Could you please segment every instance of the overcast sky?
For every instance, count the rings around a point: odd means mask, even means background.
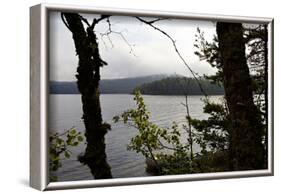
[[[108,26],[105,20],[99,23],[95,29],[98,39],[101,57],[109,65],[102,68],[101,75],[102,79],[108,79],[130,77],[157,74],[179,74],[187,76],[192,76],[176,53],[170,40],[158,31],[145,24],[144,24],[132,17],[126,16],[111,16],[110,20],[112,24],[112,30],[121,32],[133,49],[133,53],[130,53],[130,48],[120,35],[111,33],[110,37],[113,44],[113,48],[107,36],[101,39],[100,33],[106,32]],[[66,27],[62,21],[59,12],[52,12],[50,15],[50,61],[50,80],[61,81],[71,81],[76,79],[75,77],[78,60],[76,54],[71,32]],[[154,23],[154,25],[165,31],[175,39],[179,50],[193,70],[201,75],[204,74],[212,74],[216,71],[210,65],[203,61],[199,61],[198,57],[194,53],[195,49],[194,45],[195,41],[195,37],[197,26],[204,32],[207,40],[211,40],[215,33],[215,24],[212,22],[185,20],[174,20],[165,20]],[[88,15],[82,14],[91,22],[96,15]]]

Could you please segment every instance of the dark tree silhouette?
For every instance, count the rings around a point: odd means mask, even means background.
[[[218,22],[216,27],[217,31],[219,45],[220,59],[222,67],[223,77],[223,81],[227,103],[231,120],[230,139],[230,146],[231,170],[244,170],[259,169],[263,168],[264,154],[264,149],[262,143],[263,128],[261,116],[257,108],[254,103],[252,84],[246,59],[245,52],[245,44],[243,38],[243,28],[241,23],[228,23]]]
[[[79,91],[80,91],[82,100],[83,117],[86,131],[85,135],[87,140],[87,147],[84,156],[80,157],[80,161],[88,165],[95,179],[99,179],[112,178],[111,169],[107,161],[105,149],[105,135],[110,128],[109,124],[103,122],[102,117],[100,103],[99,85],[100,77],[100,68],[106,64],[100,57],[97,40],[94,30],[96,23],[110,16],[103,15],[98,19],[94,19],[91,25],[81,15],[74,13],[62,13],[62,19],[72,34],[77,54],[79,59],[76,78]],[[83,22],[88,26],[84,29]]]
[[[268,47],[267,49],[268,41],[268,35],[267,24],[256,25],[248,24],[243,24],[243,34],[244,42],[248,51],[246,54],[247,64],[249,68],[252,81],[254,98],[254,103],[258,108],[262,116],[263,130],[264,133],[263,136],[264,141],[263,144],[265,150],[264,155],[264,168],[267,168],[268,138],[268,84]],[[223,82],[223,76],[221,60],[219,53],[218,42],[217,36],[215,36],[211,42],[207,41],[204,36],[204,32],[202,32],[198,27],[197,31],[195,45],[194,45],[198,50],[194,53],[199,56],[200,60],[205,60],[213,67],[217,68],[217,74],[209,76],[205,75],[205,77],[215,83],[222,84]]]

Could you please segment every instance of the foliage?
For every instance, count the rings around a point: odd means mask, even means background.
[[[247,63],[249,67],[252,80],[252,86],[253,90],[257,97],[256,98],[255,103],[259,108],[262,113],[265,113],[265,101],[264,97],[266,93],[266,88],[267,68],[266,49],[267,51],[266,38],[266,27],[263,25],[250,26],[244,25],[243,30],[244,41],[246,45],[247,52],[246,53]],[[222,67],[219,53],[218,40],[217,35],[213,37],[212,41],[207,41],[204,36],[204,32],[197,28],[197,33],[195,36],[195,42],[194,46],[197,50],[196,49],[195,53],[199,58],[200,60],[204,60],[217,69],[216,75],[205,75],[205,77],[213,83],[216,83],[222,85],[223,79]]]
[[[267,106],[268,102],[267,89],[268,59],[267,54],[267,25],[259,25],[243,24],[243,37],[246,48],[246,59],[248,67],[250,72],[251,82],[251,87],[253,91],[254,96],[254,102],[261,116],[262,120],[260,128],[263,132],[262,138],[264,139],[263,144],[265,150],[267,150]],[[205,75],[205,77],[215,83],[223,83],[223,78],[222,65],[220,59],[221,58],[219,53],[218,40],[217,36],[214,36],[212,41],[207,41],[204,36],[204,32],[202,32],[198,27],[197,33],[195,37],[195,45],[194,45],[197,50],[195,53],[199,58],[200,60],[204,60],[210,64],[213,67],[217,68],[217,71],[215,75]],[[268,157],[265,154],[265,164]],[[230,123],[229,118],[225,121]]]
[[[57,171],[62,165],[61,160],[70,158],[71,154],[70,147],[75,147],[79,145],[80,143],[84,141],[84,139],[83,135],[74,128],[70,128],[72,129],[67,130],[63,133],[60,134],[58,133],[51,134],[49,137],[49,167],[51,171]],[[57,177],[55,176],[51,176],[51,181],[57,181]]]
[[[189,152],[185,149],[179,149],[170,154],[167,154],[163,152],[159,153],[156,155],[159,165],[161,166],[162,174],[166,175],[185,174],[190,173],[194,173],[194,170],[192,170],[192,161],[191,161]]]
[[[124,121],[124,123],[137,129],[138,133],[132,138],[128,146],[128,150],[133,150],[143,155],[147,158],[152,158],[159,169],[158,174],[179,174],[205,172],[212,171],[221,169],[219,164],[213,161],[218,161],[218,157],[225,153],[227,146],[227,123],[225,119],[227,115],[223,106],[219,104],[215,104],[205,100],[206,105],[204,111],[204,112],[212,115],[206,120],[198,120],[186,117],[186,121],[191,123],[195,130],[192,132],[195,142],[201,146],[201,153],[196,153],[195,157],[191,159],[190,150],[190,143],[188,140],[184,142],[180,141],[181,134],[179,126],[174,121],[171,128],[162,128],[151,122],[149,119],[150,114],[147,109],[140,91],[135,91],[135,95],[134,99],[137,105],[136,109],[127,110],[119,116],[113,118],[114,122]],[[203,160],[203,158],[207,158],[210,162]],[[187,127],[186,125],[182,125],[183,129]],[[226,166],[226,164],[221,164],[221,166]],[[215,164],[217,166],[211,166]]]
[[[148,83],[143,84],[135,89],[136,90],[140,90],[142,94],[161,95],[187,95],[185,94],[192,95],[203,95],[203,94],[197,82],[198,81],[193,78],[188,78],[181,76],[173,76],[165,78],[158,80]],[[205,79],[200,79],[198,80],[204,90],[206,94],[213,95],[219,95],[224,94],[224,90],[223,87],[222,87],[217,84],[210,83],[210,81]]]
[[[262,113],[265,113],[265,102],[264,95],[266,94],[266,90],[267,66],[267,60],[266,55],[267,49],[266,40],[266,34],[267,28],[263,25],[257,25],[253,26],[247,25],[243,25],[243,35],[244,41],[246,45],[246,55],[247,63],[249,67],[252,81],[252,85],[253,91],[257,97],[255,103],[260,109]],[[217,84],[222,85],[223,81],[222,65],[220,59],[219,49],[218,44],[218,39],[216,35],[214,35],[213,40],[209,41],[205,39],[204,32],[197,28],[197,32],[195,36],[195,42],[194,46],[196,49],[195,53],[199,58],[200,60],[204,60],[210,64],[210,65],[218,70],[214,75],[204,75],[204,77],[212,82]]]
[[[200,60],[204,60],[210,64],[210,65],[218,70],[215,74],[216,75],[204,75],[205,78],[210,80],[211,82],[215,84],[222,85],[223,81],[223,77],[221,63],[218,50],[219,49],[217,36],[214,36],[211,42],[206,40],[204,34],[205,33],[199,29],[201,28],[197,28],[197,34],[195,34],[195,42],[194,46],[197,50],[193,53],[198,56]]]
[[[208,99],[204,101],[205,105],[203,109],[204,114],[205,113],[210,115],[207,119],[200,120],[196,119],[190,119],[191,125],[193,126],[197,133],[196,134],[196,138],[195,140],[197,144],[199,144],[202,149],[201,151],[202,153],[207,151],[207,147],[210,151],[214,152],[219,151],[223,151],[227,150],[229,141],[228,137],[229,133],[229,126],[230,120],[229,115],[225,106],[223,103],[216,103],[210,102]]]
[[[158,126],[150,121],[150,114],[148,111],[140,92],[135,90],[135,95],[134,100],[136,101],[137,107],[136,109],[127,110],[119,116],[116,116],[112,119],[116,122],[123,121],[124,123],[137,129],[138,133],[132,138],[128,146],[128,150],[134,150],[138,153],[140,153],[146,157],[153,159],[156,164],[160,167],[158,162],[158,158],[160,159],[166,157],[170,157],[169,155],[163,154],[159,154],[159,151],[164,151],[165,149],[172,150],[177,154],[185,152],[189,149],[189,145],[184,145],[180,142],[180,138],[181,134],[180,135],[179,129],[176,123],[173,123],[172,128],[162,128]]]

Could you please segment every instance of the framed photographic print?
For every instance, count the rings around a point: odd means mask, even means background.
[[[30,186],[40,190],[46,190],[137,184],[229,178],[273,175],[273,19],[269,18],[180,13],[140,10],[129,10],[63,5],[41,4],[30,8],[30,35],[31,99]]]

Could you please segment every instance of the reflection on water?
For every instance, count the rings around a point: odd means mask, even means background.
[[[106,151],[109,163],[112,169],[112,173],[115,178],[149,176],[145,171],[145,160],[143,156],[132,151],[127,151],[127,145],[136,132],[136,129],[128,127],[121,123],[113,123],[112,120],[113,116],[117,115],[128,109],[136,107],[133,100],[133,95],[109,94],[101,95],[101,103],[103,119],[107,123],[111,124],[112,130],[106,134]],[[81,97],[80,95],[50,95],[49,102],[50,102],[49,117],[49,130],[52,132],[61,132],[74,126],[80,131],[84,131],[84,125],[82,120]],[[181,103],[186,101],[183,96],[161,96],[143,95],[144,99],[149,111],[151,112],[151,121],[163,127],[170,127],[174,121],[180,124],[185,122],[186,111],[184,107]],[[59,181],[89,180],[93,178],[88,167],[80,164],[77,160],[77,156],[84,151],[86,144],[83,144],[71,149],[72,155],[70,159],[64,160],[62,162],[62,167],[55,173]],[[202,113],[203,103],[201,99],[204,96],[189,96],[188,99],[191,116],[199,119],[206,118],[207,115]],[[221,96],[213,96],[209,98],[214,101],[218,101]],[[183,135],[182,139],[186,139],[185,135]]]

